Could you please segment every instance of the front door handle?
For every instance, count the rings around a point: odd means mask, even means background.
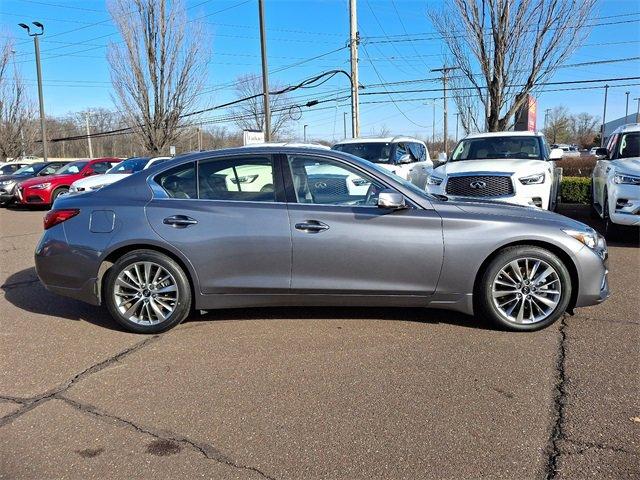
[[[163,221],[164,224],[169,225],[175,228],[185,228],[191,225],[197,224],[198,221],[190,217],[183,215],[175,215],[165,218]]]
[[[310,220],[295,224],[295,228],[298,230],[309,233],[318,233],[329,229],[329,226],[321,222],[314,220]]]

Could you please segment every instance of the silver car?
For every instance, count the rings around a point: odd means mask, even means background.
[[[430,195],[375,164],[341,152],[291,147],[254,147],[188,154],[145,170],[95,192],[59,198],[45,218],[45,232],[34,254],[38,276],[49,290],[96,305],[106,305],[114,319],[130,331],[149,333],[167,330],[184,320],[192,310],[270,306],[406,306],[448,309],[491,319],[500,327],[515,330],[535,330],[551,324],[567,310],[601,302],[608,296],[605,240],[590,227],[559,215],[528,207],[476,201],[454,201]]]

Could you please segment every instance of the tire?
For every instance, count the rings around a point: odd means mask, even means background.
[[[127,330],[137,333],[157,333],[168,330],[186,319],[191,309],[192,297],[189,281],[183,269],[171,258],[164,254],[151,250],[136,250],[126,254],[116,261],[106,274],[103,292],[104,302],[113,318]],[[166,279],[158,284],[151,283]],[[145,266],[150,266],[148,273]]]
[[[595,185],[593,179],[591,181],[591,196],[590,213],[590,217],[593,219],[597,219],[601,218],[600,215],[595,206],[595,201],[596,197],[595,192]]]
[[[65,187],[60,187],[55,190],[54,191],[51,196],[51,203],[52,205],[59,196],[69,191],[69,188]]]
[[[612,222],[609,214],[608,197],[607,193],[605,191],[603,202],[603,213],[604,231],[604,235],[607,240],[618,240],[621,234],[621,229],[619,226]]]
[[[546,249],[535,246],[515,246],[504,249],[491,261],[480,275],[476,290],[476,311],[501,329],[516,331],[535,331],[551,325],[561,317],[567,309],[571,298],[572,286],[569,271],[560,258]],[[526,267],[535,283],[527,285],[522,280],[517,278],[512,266],[514,261],[519,266],[522,277]],[[538,276],[548,272],[547,267],[551,268],[553,272],[544,277],[544,289],[540,285],[541,280]],[[515,281],[513,286],[507,284],[511,283],[504,272]],[[509,312],[512,306],[514,311]]]

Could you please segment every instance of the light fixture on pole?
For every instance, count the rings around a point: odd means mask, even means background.
[[[39,40],[39,36],[43,35],[44,31],[44,25],[36,20],[31,23],[36,27],[40,29],[40,32],[31,32],[30,27],[24,23],[17,24],[22,28],[26,30],[28,35],[34,38],[34,43],[36,62],[37,76],[39,103],[41,130],[43,149],[43,158],[45,162],[48,160],[48,155],[46,133],[46,125],[42,87],[42,78],[40,58]]]

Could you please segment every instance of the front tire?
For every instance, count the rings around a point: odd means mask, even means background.
[[[517,246],[505,248],[493,259],[481,274],[476,291],[477,299],[476,304],[478,312],[500,328],[517,331],[532,331],[544,328],[554,323],[566,312],[570,301],[572,288],[570,274],[563,262],[553,253],[543,248],[535,246]]]
[[[621,228],[611,221],[609,210],[608,196],[605,192],[603,203],[603,211],[604,231],[604,235],[607,240],[616,240],[620,238],[621,232]]]
[[[55,201],[60,195],[65,194],[69,191],[69,188],[65,187],[60,187],[55,190],[54,191],[51,196],[51,202],[52,206]]]
[[[182,268],[171,257],[152,250],[135,250],[118,259],[107,273],[103,294],[107,308],[114,319],[127,330],[138,333],[157,333],[170,329],[184,320],[190,312],[192,299],[188,278]]]

